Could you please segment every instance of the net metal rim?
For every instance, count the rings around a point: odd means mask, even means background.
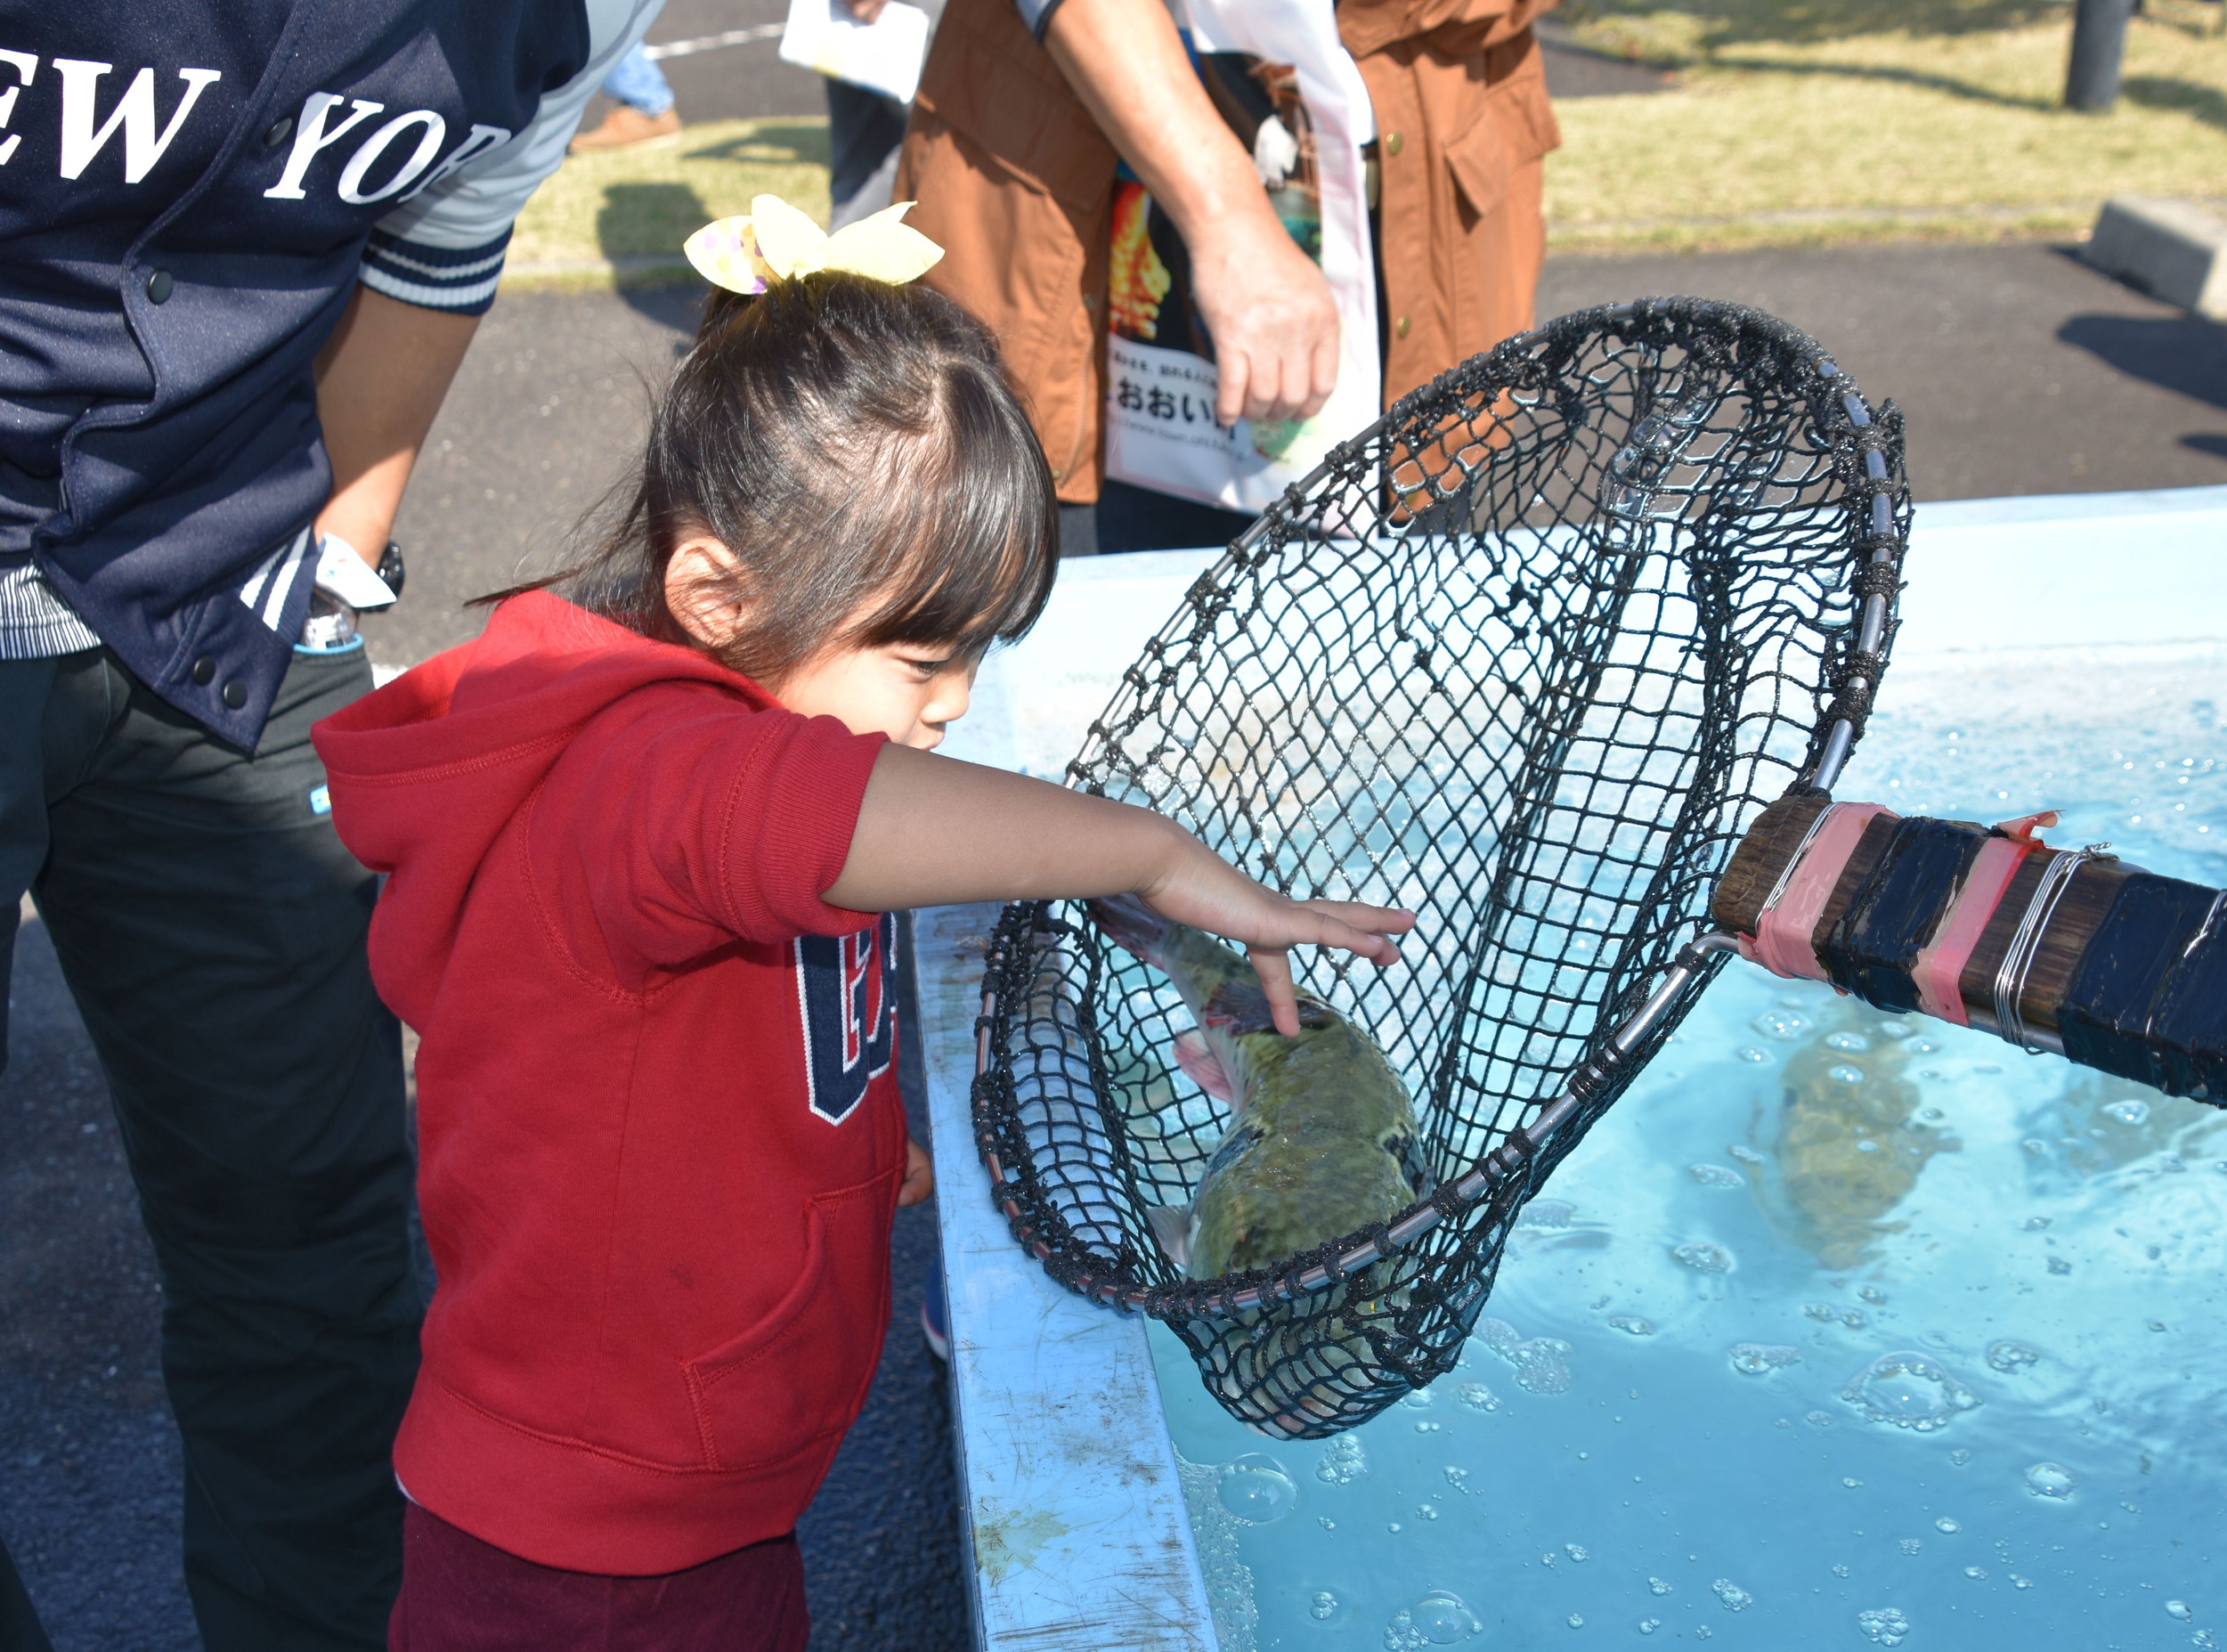
[[[1808,757],[1789,791],[1829,791],[1859,736],[1891,642],[1901,565],[1907,548],[1908,488],[1889,456],[1890,440],[1859,388],[1817,340],[1783,320],[1752,307],[1698,297],[1657,297],[1594,306],[1511,338],[1399,400],[1384,416],[1336,447],[1313,472],[1290,486],[1199,578],[1145,650],[1150,659],[1202,615],[1202,604],[1226,578],[1247,569],[1256,547],[1280,524],[1289,525],[1314,486],[1360,458],[1371,443],[1454,397],[1516,387],[1543,372],[1548,353],[1601,333],[1629,338],[1658,323],[1703,321],[1779,353],[1801,377],[1815,429],[1861,452],[1869,519],[1858,547],[1866,576],[1851,651],[1833,678],[1833,699],[1814,728]],[[1231,1319],[1329,1288],[1403,1249],[1439,1224],[1485,1199],[1529,1168],[1556,1127],[1623,1070],[1664,1018],[1698,996],[1737,943],[1721,932],[1698,932],[1597,1052],[1572,1069],[1561,1086],[1533,1097],[1539,1113],[1467,1168],[1390,1219],[1330,1241],[1278,1265],[1174,1284],[1137,1284],[1113,1265],[1103,1278],[1087,1270],[1060,1282],[1090,1301],[1166,1322]],[[1001,969],[1036,935],[1054,927],[1049,899],[1007,904],[986,954],[972,1102],[978,1151],[990,1178],[993,1200],[1023,1249],[1049,1268],[1056,1236],[1039,1231],[1011,1192],[985,1091],[996,1061],[993,1038],[1008,1013],[997,989]],[[1141,662],[1126,670],[1116,696],[1142,686]],[[1326,1258],[1303,1268],[1291,1263],[1318,1254]],[[1078,761],[1069,766],[1069,784],[1082,777]],[[1102,717],[1085,737],[1103,735]]]

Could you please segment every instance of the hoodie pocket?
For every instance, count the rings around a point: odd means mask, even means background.
[[[874,1375],[890,1313],[888,1249],[891,1193],[888,1176],[857,1186],[817,1196],[807,1208],[807,1248],[799,1277],[776,1306],[742,1335],[682,1365],[709,1469],[737,1469],[775,1463],[847,1427],[855,1416]]]

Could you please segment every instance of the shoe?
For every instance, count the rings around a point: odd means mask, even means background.
[[[924,1288],[920,1313],[921,1329],[929,1350],[939,1361],[947,1363],[950,1357],[947,1310],[941,1266],[938,1264],[931,1265]]]
[[[608,152],[647,147],[677,141],[683,126],[676,109],[670,109],[654,117],[625,104],[614,104],[597,128],[575,135],[568,146],[568,153]]]

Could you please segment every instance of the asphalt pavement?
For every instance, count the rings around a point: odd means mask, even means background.
[[[1540,299],[1542,315],[1646,294],[1694,293],[1757,304],[1824,340],[1875,401],[1896,398],[1909,415],[1910,477],[1921,500],[2227,483],[2227,328],[2201,322],[2097,276],[2057,248],[1902,244],[1848,250],[1551,260]],[[30,923],[16,953],[10,1067],[0,1081],[0,1525],[61,1652],[183,1652],[195,1644],[175,1558],[180,1467],[157,1371],[153,1271],[99,1071],[39,926]],[[375,661],[404,666],[475,633],[481,616],[467,599],[563,563],[584,511],[622,479],[654,390],[684,347],[701,295],[682,288],[618,293],[506,295],[485,322],[433,434],[397,527],[412,570],[400,610],[366,625]],[[821,1651],[943,1652],[965,1641],[946,1393],[911,1322],[934,1230],[924,1208],[899,1215],[896,1322],[869,1405],[802,1528]],[[670,61],[689,118],[711,118],[722,96],[760,100],[744,113],[815,113],[817,84],[755,45]],[[778,1],[673,0],[655,37],[685,38],[780,15]]]

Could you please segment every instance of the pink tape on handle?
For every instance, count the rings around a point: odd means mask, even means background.
[[[1816,957],[1811,937],[1834,888],[1871,820],[1891,811],[1873,803],[1831,803],[1797,861],[1778,899],[1760,914],[1755,938],[1740,945],[1743,955],[1781,978],[1827,981],[1828,975]]]
[[[1989,838],[1980,848],[1948,911],[1930,941],[1920,950],[1912,972],[1922,1012],[1960,1026],[1970,1026],[1959,984],[1962,972],[2027,855],[2045,846],[2035,834],[2035,827],[2057,825],[2056,811],[2045,811],[1999,825],[1995,829],[2005,835]]]

